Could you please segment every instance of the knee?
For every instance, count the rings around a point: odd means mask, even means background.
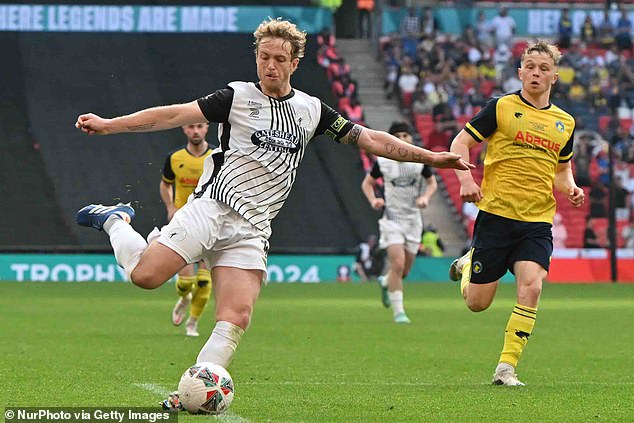
[[[165,281],[160,279],[152,272],[144,269],[137,266],[131,273],[130,277],[134,285],[144,289],[155,289],[162,285]]]
[[[390,263],[390,269],[396,274],[402,277],[405,277],[406,272],[405,267],[403,262],[398,260],[396,260]]]
[[[542,290],[542,280],[537,278],[529,281],[524,281],[518,284],[518,298],[527,298],[532,300],[536,300],[540,297]]]
[[[465,300],[466,304],[469,309],[470,310],[474,312],[480,312],[485,310],[488,309],[492,302],[485,299],[477,298],[471,298],[467,296]]]
[[[218,309],[216,313],[216,321],[227,321],[245,330],[249,325],[252,313],[252,307],[247,305],[240,305],[238,306],[234,306],[230,308],[226,308]]]

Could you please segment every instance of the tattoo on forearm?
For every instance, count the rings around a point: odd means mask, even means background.
[[[408,152],[406,148],[402,147],[401,146],[398,150],[398,155],[402,158],[404,158],[408,156]]]
[[[396,147],[391,143],[386,143],[384,146],[385,152],[388,154],[390,154],[394,152]]]
[[[422,154],[420,153],[415,152],[411,154],[414,161],[418,162],[422,162]]]
[[[360,135],[362,131],[362,126],[358,125],[355,124],[351,130],[348,137],[348,144],[355,145],[355,147],[358,143]]]
[[[148,123],[137,125],[132,126],[128,126],[127,129],[131,132],[142,132],[147,131],[151,129],[155,126],[156,126],[156,122],[148,122]]]

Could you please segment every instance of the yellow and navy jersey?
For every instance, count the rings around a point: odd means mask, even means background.
[[[482,185],[483,198],[478,204],[479,208],[493,214],[525,222],[552,222],[557,207],[553,193],[553,184],[558,163],[568,162],[572,157],[575,122],[572,116],[552,103],[541,109],[534,108],[518,91],[491,100],[464,128],[478,142],[488,140]]]
[[[185,146],[169,153],[165,161],[162,176],[163,181],[174,186],[174,203],[177,208],[181,208],[187,201],[189,195],[194,191],[203,172],[204,159],[212,153],[211,148],[208,148],[203,155],[197,157],[190,153]]]

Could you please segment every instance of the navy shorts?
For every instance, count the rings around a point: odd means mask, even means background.
[[[503,217],[479,210],[474,229],[474,238],[472,242],[471,271],[470,283],[483,284],[498,281],[508,270],[513,273],[513,264],[518,261],[531,261],[539,264],[548,272],[553,249],[552,232],[552,224],[544,222],[524,222]]]

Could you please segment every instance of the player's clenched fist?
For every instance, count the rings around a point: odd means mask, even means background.
[[[108,134],[106,127],[107,120],[100,117],[100,116],[90,113],[88,114],[80,115],[77,120],[75,126],[82,131],[90,135],[96,134],[99,135],[104,135]]]

